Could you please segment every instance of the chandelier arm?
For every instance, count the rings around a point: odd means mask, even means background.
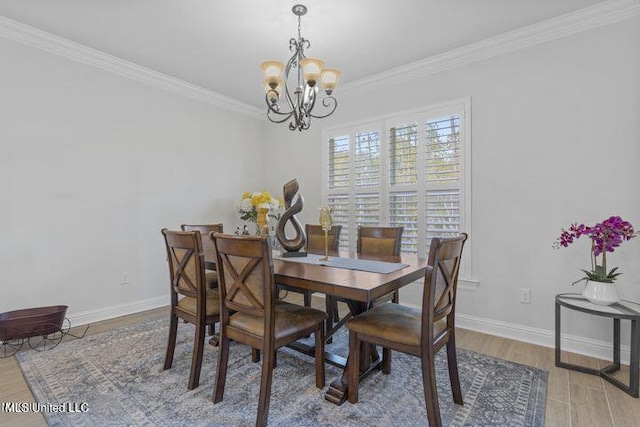
[[[312,117],[315,118],[319,118],[319,119],[328,117],[329,116],[336,110],[337,106],[337,100],[332,96],[326,96],[322,101],[322,105],[327,108],[331,108],[329,112],[323,115],[314,115],[310,113],[308,114]]]
[[[293,112],[286,113],[282,113],[274,110],[270,108],[267,112],[267,117],[271,122],[276,123],[283,123],[287,121],[291,116]],[[279,115],[284,116],[283,118],[279,119],[273,118],[272,113],[278,114]]]

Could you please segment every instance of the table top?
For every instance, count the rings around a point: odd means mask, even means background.
[[[608,306],[593,304],[580,294],[574,293],[564,293],[556,295],[556,303],[575,310],[593,314],[600,316],[624,319],[630,319],[635,320],[640,319],[640,304],[632,301],[622,300],[617,303]]]
[[[381,256],[344,252],[330,252],[330,257],[352,258],[406,264],[403,268],[386,274],[341,268],[323,265],[304,263],[279,257],[274,251],[274,275],[276,283],[327,294],[338,297],[368,303],[414,281],[424,277],[428,263],[427,259],[409,255],[396,256]],[[205,252],[205,260],[208,268],[213,267],[215,254]]]
[[[407,264],[402,268],[387,274],[341,268],[329,266],[296,262],[290,262],[284,259],[274,259],[274,273],[276,283],[300,288],[362,302],[370,302],[416,280],[423,278],[427,268],[427,260],[416,256],[404,255],[398,257],[365,255],[354,253],[340,252],[339,257],[361,259]]]

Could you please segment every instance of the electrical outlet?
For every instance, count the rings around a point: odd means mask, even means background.
[[[520,303],[525,304],[531,304],[531,290],[527,288],[520,288]]]
[[[123,286],[128,285],[130,282],[130,276],[129,272],[122,272],[120,276],[120,284]]]

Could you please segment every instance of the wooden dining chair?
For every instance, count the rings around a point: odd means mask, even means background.
[[[361,254],[399,256],[401,255],[401,246],[404,227],[359,226],[357,236],[357,252]],[[392,293],[390,297],[383,297],[378,302],[390,299],[395,303],[399,303],[399,291],[397,290]]]
[[[385,304],[379,305],[349,320],[346,325],[349,330],[348,399],[352,404],[358,402],[360,346],[361,342],[383,346],[382,372],[389,375],[391,368],[391,349],[421,358],[424,395],[429,426],[434,427],[442,425],[438,402],[434,360],[436,352],[446,344],[449,374],[454,403],[462,405],[463,401],[458,374],[455,338],[455,309],[458,275],[462,253],[467,234],[463,233],[453,238],[435,238],[431,241],[427,271],[425,275],[422,305],[422,309],[395,304]]]
[[[216,248],[221,309],[220,347],[218,357],[218,366],[213,401],[218,404],[223,398],[226,379],[230,340],[248,345],[262,352],[262,372],[256,426],[263,426],[267,424],[272,380],[276,350],[289,343],[313,333],[315,337],[315,377],[316,387],[323,388],[325,384],[324,357],[324,322],[327,314],[322,311],[311,308],[279,301],[277,297],[270,243],[266,236],[239,236],[210,233]]]
[[[305,232],[307,240],[306,245],[306,251],[309,253],[320,254],[324,254],[325,248],[324,232],[320,225],[305,224]],[[339,245],[339,239],[342,228],[342,225],[333,225],[327,235],[328,239],[328,251],[338,251]],[[311,297],[313,292],[307,290],[279,284],[279,289],[297,293],[303,294],[303,302],[305,307],[311,307]]]
[[[180,231],[169,231],[165,227],[162,231],[165,241],[170,277],[170,320],[169,335],[164,366],[164,370],[171,368],[174,354],[177,334],[178,318],[195,325],[195,333],[188,390],[198,387],[203,356],[206,325],[212,325],[220,320],[220,304],[217,290],[209,289],[205,281],[204,255],[202,247],[202,239],[199,231],[184,232]]]
[[[325,254],[325,236],[321,226],[312,224],[305,224],[305,233],[307,238],[306,249],[307,253],[321,254]],[[334,323],[339,321],[337,302],[329,295],[325,295],[325,309],[328,315],[325,331],[325,336],[332,328]],[[327,234],[328,243],[327,247],[329,251],[334,252],[339,251],[339,241],[342,225],[333,225]],[[311,307],[312,291],[302,289],[291,286],[278,284],[278,289],[303,294],[303,303],[305,307]],[[329,338],[327,344],[333,341]]]
[[[203,224],[199,225],[189,224],[181,224],[181,231],[199,231],[203,237],[202,240],[203,249],[206,255],[208,253],[214,254],[215,252],[213,242],[208,236],[212,232],[223,233],[223,223],[218,223],[216,224]],[[218,282],[217,273],[215,270],[207,269],[205,270],[206,282],[210,289],[218,288]]]

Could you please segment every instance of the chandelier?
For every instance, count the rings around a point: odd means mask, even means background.
[[[337,101],[332,95],[338,84],[340,73],[338,69],[324,67],[324,62],[318,59],[305,57],[304,50],[310,47],[310,42],[301,36],[301,17],[307,13],[307,7],[301,4],[293,6],[292,11],[298,18],[298,36],[289,40],[290,50],[294,53],[285,65],[278,61],[266,61],[261,66],[264,76],[265,100],[268,108],[267,116],[270,121],[276,123],[283,123],[290,119],[289,129],[302,131],[308,129],[311,123],[311,118],[325,118],[332,114],[337,106]],[[316,113],[315,109],[320,85],[324,91],[325,95],[322,99],[322,111]],[[295,90],[291,91],[289,77],[291,70],[295,68],[296,80]]]

